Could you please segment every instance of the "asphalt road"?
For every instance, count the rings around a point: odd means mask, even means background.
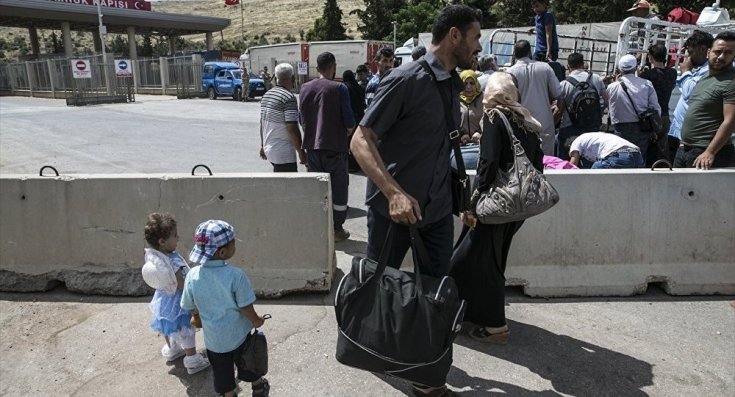
[[[654,288],[644,295],[627,298],[531,299],[511,289],[506,310],[512,338],[508,346],[485,346],[461,334],[455,343],[454,362],[447,383],[463,397],[486,396],[712,396],[732,397],[735,393],[735,309],[730,304],[735,297],[671,297]],[[53,165],[63,174],[98,173],[188,173],[196,163],[208,164],[214,172],[270,172],[270,165],[258,158],[258,103],[239,103],[228,100],[182,100],[140,95],[136,103],[75,108],[65,106],[64,101],[10,97],[0,97],[0,174],[36,174],[42,165]],[[189,377],[180,360],[168,366],[158,354],[163,341],[149,330],[148,298],[131,298],[84,296],[58,290],[47,293],[23,294],[0,293],[0,396],[44,395],[49,396],[214,396],[210,370]],[[271,396],[409,396],[409,384],[341,366],[334,358],[336,334],[332,294],[311,294],[257,302],[258,311],[274,315],[264,328],[269,340]],[[338,274],[349,270],[351,255],[365,252],[364,177],[352,174],[349,203],[352,208],[347,225],[353,238],[337,245]],[[249,386],[243,383],[243,395],[249,395]]]

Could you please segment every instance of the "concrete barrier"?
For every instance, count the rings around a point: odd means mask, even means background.
[[[673,295],[735,294],[735,170],[638,170],[583,170],[547,171],[548,178],[560,193],[561,201],[548,212],[527,220],[513,241],[506,272],[507,285],[522,286],[526,295],[551,297],[570,296],[624,296],[644,293],[649,283],[661,283],[666,292]]]
[[[260,296],[276,297],[289,292],[304,291],[329,291],[335,266],[330,187],[328,174],[303,173],[274,176],[269,174],[221,174],[210,176],[131,174],[117,175],[76,175],[72,177],[29,177],[25,175],[0,175],[0,291],[43,291],[63,282],[69,289],[85,293],[120,295],[141,295],[151,293],[140,275],[145,244],[143,230],[147,214],[156,211],[173,213],[178,220],[179,251],[187,258],[196,224],[211,218],[227,220],[237,229],[237,253],[231,262],[245,269]]]

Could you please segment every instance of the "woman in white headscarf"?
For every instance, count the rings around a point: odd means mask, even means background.
[[[465,224],[452,257],[452,275],[457,283],[460,295],[469,304],[464,319],[477,325],[470,330],[470,337],[481,342],[507,344],[510,334],[505,317],[505,272],[508,254],[514,234],[521,228],[523,221],[492,225],[479,223],[471,212],[461,215]],[[511,74],[497,71],[490,76],[484,93],[483,104],[485,111],[481,124],[482,130],[479,159],[471,207],[475,208],[480,193],[487,191],[497,175],[499,168],[509,169],[514,159],[512,144],[504,123],[495,111],[501,111],[509,121],[512,131],[523,147],[528,158],[537,170],[543,171],[543,155],[540,136],[542,127],[520,103],[517,88]]]

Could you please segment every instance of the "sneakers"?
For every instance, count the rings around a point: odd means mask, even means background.
[[[336,242],[340,242],[345,240],[349,238],[350,237],[350,233],[343,228],[340,227],[339,229],[335,229],[334,232],[334,241]]]
[[[252,397],[268,397],[269,395],[270,386],[268,380],[262,376],[259,381],[253,382],[252,387]]]
[[[171,348],[167,343],[162,347],[161,352],[162,356],[167,360],[167,362],[173,361],[180,357],[184,356],[185,354],[184,350],[173,341],[171,341]]]
[[[210,365],[209,361],[204,357],[200,354],[195,354],[193,355],[184,357],[183,363],[185,368],[186,368],[189,375],[194,374],[203,370],[209,367]]]

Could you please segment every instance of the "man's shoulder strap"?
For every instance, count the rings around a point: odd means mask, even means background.
[[[436,77],[433,71],[427,61],[423,57],[416,61],[421,65],[425,72],[431,76],[432,80],[436,82]]]

